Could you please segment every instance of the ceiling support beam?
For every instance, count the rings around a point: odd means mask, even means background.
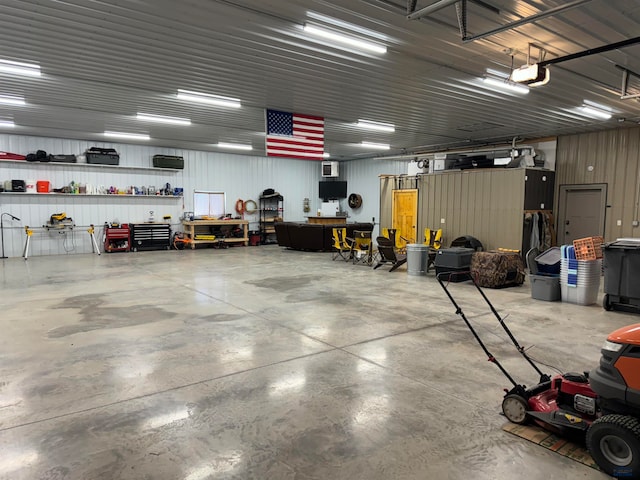
[[[466,43],[481,39],[506,31],[511,30],[520,26],[534,22],[557,14],[582,5],[593,0],[575,0],[568,3],[522,19],[502,26],[484,33],[461,39]]]
[[[635,99],[640,98],[640,94],[628,94],[629,82],[630,78],[640,79],[640,74],[637,73],[619,65],[615,65],[618,69],[622,70],[622,76],[621,97],[620,95],[621,100]]]
[[[460,0],[440,0],[432,4],[419,10],[407,15],[407,20],[413,20],[422,18],[454,4]]]
[[[414,12],[417,4],[417,0],[407,0],[407,14],[410,14]]]

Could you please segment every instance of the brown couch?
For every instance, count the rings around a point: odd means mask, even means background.
[[[275,227],[277,241],[280,246],[298,250],[321,251],[331,251],[333,248],[333,228],[347,228],[347,236],[352,236],[354,230],[373,231],[373,223],[330,224],[326,225],[295,222],[276,222]]]

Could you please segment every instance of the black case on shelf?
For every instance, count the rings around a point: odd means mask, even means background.
[[[105,148],[92,147],[85,152],[87,163],[92,164],[115,165],[119,165],[119,155],[115,149],[109,148],[105,149]]]
[[[182,156],[158,155],[153,155],[153,167],[160,168],[184,169],[184,160]]]
[[[61,154],[55,155],[52,154],[48,157],[50,162],[59,163],[76,163],[77,159],[75,155],[65,155]]]

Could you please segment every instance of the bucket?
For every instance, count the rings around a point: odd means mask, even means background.
[[[249,242],[250,246],[259,246],[261,242],[261,238],[260,233],[259,231],[250,231],[249,234]]]
[[[409,244],[406,246],[407,254],[407,274],[417,276],[426,275],[427,270],[429,246],[420,244]]]
[[[28,193],[35,193],[37,192],[36,185],[36,181],[34,180],[26,180],[25,183],[25,192]]]
[[[49,193],[50,187],[50,182],[41,180],[36,182],[36,186],[38,194],[39,193]]]

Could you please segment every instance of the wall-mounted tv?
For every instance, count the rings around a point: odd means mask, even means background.
[[[319,181],[319,197],[325,201],[333,199],[341,199],[347,197],[347,181]]]

